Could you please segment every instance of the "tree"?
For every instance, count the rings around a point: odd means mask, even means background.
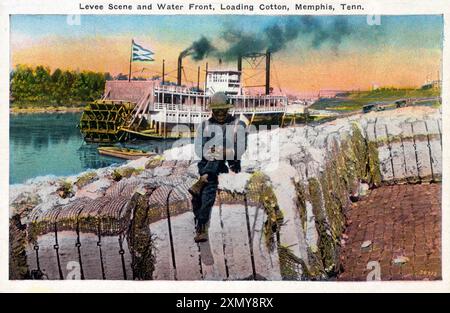
[[[37,66],[34,72],[35,82],[34,87],[35,94],[37,98],[38,101],[46,101],[51,99],[51,80],[50,71],[49,67]]]
[[[17,65],[15,69],[10,73],[10,94],[11,98],[14,102],[33,103],[45,103],[50,104],[54,102],[59,105],[62,103],[71,104],[78,102],[91,101],[100,98],[103,92],[106,78],[112,79],[110,73],[100,73],[89,71],[77,72],[59,69],[55,69],[52,73],[48,67],[40,66],[33,68],[22,65]]]
[[[74,75],[69,71],[60,71],[60,74],[56,73],[56,69],[52,76],[52,80],[57,79],[54,83],[53,88],[53,98],[58,105],[64,102],[69,103],[71,102],[70,92],[73,84],[74,79]]]
[[[33,92],[32,89],[33,89],[35,80],[34,79],[33,70],[29,67],[21,65],[18,65],[13,73],[13,76],[11,80],[11,86],[10,88],[11,94],[15,101],[20,101],[31,100]]]
[[[58,82],[61,75],[62,75],[62,71],[58,68],[51,74],[51,79],[53,84],[57,84],[57,82]]]

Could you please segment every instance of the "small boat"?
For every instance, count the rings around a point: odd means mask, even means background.
[[[124,148],[113,146],[109,146],[107,147],[99,147],[98,150],[99,154],[104,155],[110,156],[123,159],[133,160],[138,159],[142,157],[149,157],[154,155],[156,154],[152,152],[148,152],[141,150],[134,149]]]

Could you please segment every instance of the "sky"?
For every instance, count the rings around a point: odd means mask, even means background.
[[[381,16],[381,25],[368,25],[366,16],[298,16],[178,15],[82,15],[78,23],[69,23],[66,15],[11,15],[11,53],[10,64],[12,68],[20,64],[32,66],[44,65],[53,69],[88,70],[113,73],[128,73],[131,39],[154,52],[154,62],[133,62],[132,67],[133,75],[150,77],[161,73],[162,60],[165,59],[167,79],[175,81],[177,58],[180,53],[204,36],[213,48],[202,60],[194,60],[192,55],[185,58],[183,62],[185,74],[183,78],[186,84],[196,84],[198,65],[203,71],[207,61],[210,68],[236,68],[235,51],[254,52],[273,51],[271,81],[275,92],[294,94],[314,93],[320,90],[334,90],[369,89],[373,86],[396,87],[419,87],[429,78],[436,79],[442,65],[443,17],[438,15],[402,16]],[[243,63],[244,86],[264,84],[263,67],[252,68],[257,64],[250,60]],[[201,74],[201,84],[205,75]]]

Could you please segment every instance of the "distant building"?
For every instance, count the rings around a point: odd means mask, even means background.
[[[442,86],[442,81],[440,80],[435,80],[427,82],[420,87],[423,89],[440,89]]]
[[[318,96],[320,98],[333,98],[345,96],[350,92],[346,90],[320,90]]]

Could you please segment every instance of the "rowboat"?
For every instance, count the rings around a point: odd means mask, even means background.
[[[133,160],[138,159],[142,157],[149,157],[155,155],[155,153],[149,152],[148,152],[141,150],[125,148],[118,147],[112,146],[108,146],[110,147],[99,147],[98,150],[99,154],[104,155],[110,156],[123,159]]]

